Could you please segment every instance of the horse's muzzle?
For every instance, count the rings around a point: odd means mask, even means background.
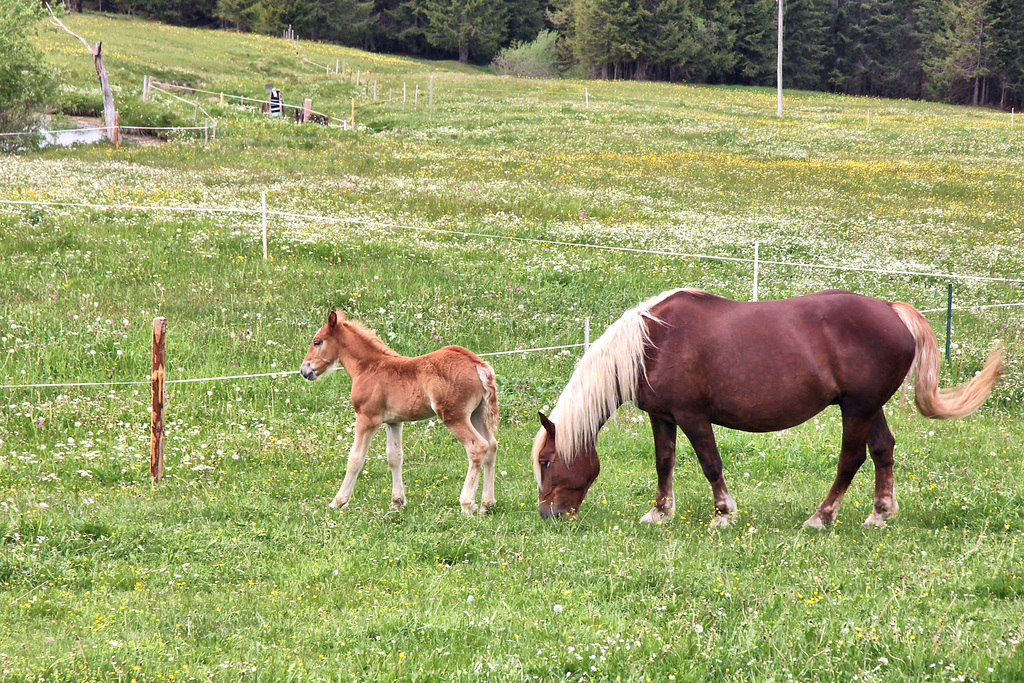
[[[313,367],[311,362],[305,361],[300,367],[300,372],[304,378],[310,381],[314,381],[318,378],[316,370]]]
[[[569,512],[563,505],[553,505],[548,500],[539,505],[539,512],[542,518],[547,519],[562,519],[566,518]]]

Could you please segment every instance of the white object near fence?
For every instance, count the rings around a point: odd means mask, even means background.
[[[759,266],[759,242],[755,241],[754,248],[753,275],[753,284],[752,301],[758,301],[758,288]]]
[[[267,224],[267,213],[266,192],[262,190],[261,195],[262,221],[262,236],[263,258],[265,261],[268,256]]]

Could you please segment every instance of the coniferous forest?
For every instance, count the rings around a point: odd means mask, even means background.
[[[330,42],[376,51],[432,58],[455,58],[466,63],[487,64],[503,49],[533,42],[542,31],[554,31],[558,69],[584,78],[682,81],[707,84],[771,85],[775,84],[777,0],[72,0],[70,10],[129,13],[177,25],[280,35],[289,25],[301,39]],[[924,99],[1005,108],[1020,107],[1024,99],[1024,3],[1019,0],[784,0],[784,87],[884,97]]]

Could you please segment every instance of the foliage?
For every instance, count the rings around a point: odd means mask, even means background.
[[[219,22],[221,28],[278,35],[290,25],[303,40],[326,41],[378,51],[438,58],[454,57],[465,63],[488,64],[500,50],[529,43],[545,28],[558,30],[559,71],[576,70],[590,78],[682,81],[768,86],[775,82],[777,11],[775,0],[439,0],[341,0],[325,3],[314,0],[192,0],[175,4],[159,0],[109,0],[102,6],[193,26]],[[1016,0],[783,0],[784,19],[783,76],[785,87],[841,92],[854,95],[912,98],[930,97],[956,102],[990,104],[1006,109],[1024,104],[1024,45],[1021,41],[1024,5]],[[99,3],[85,2],[87,8],[97,8]]]
[[[44,13],[39,3],[32,0],[4,0],[0,5],[0,134],[30,133],[37,128],[36,114],[45,108],[52,94],[53,79],[47,69],[43,54],[30,39]],[[0,152],[9,152],[34,144],[36,138],[17,135],[2,135],[0,139]]]
[[[457,51],[459,62],[468,63],[471,55],[488,59],[494,54],[505,39],[508,17],[506,8],[502,3],[491,0],[424,0],[424,13],[427,20],[424,35],[427,41],[435,47]]]
[[[455,62],[421,62],[322,44],[305,45],[311,62],[346,62],[396,95],[375,100],[352,77],[306,71],[287,42],[255,35],[189,30],[89,14],[68,19],[82,35],[118,35],[106,55],[113,85],[130,108],[144,73],[160,73],[214,92],[259,96],[272,79],[290,102],[313,92],[318,110],[388,124],[354,131],[267,118],[253,107],[203,96],[220,129],[209,145],[193,135],[159,145],[84,146],[11,156],[0,167],[0,200],[0,228],[0,385],[0,438],[0,677],[7,681],[481,681],[485,680],[1004,681],[1020,679],[1024,516],[1024,314],[1022,300],[1024,194],[1014,161],[1024,154],[1004,112],[789,90],[786,118],[774,117],[774,90],[647,83],[499,79]],[[947,387],[971,376],[996,338],[1007,346],[1008,373],[982,411],[960,422],[925,421],[899,396],[886,409],[896,440],[899,515],[885,529],[862,529],[874,488],[870,462],[847,493],[837,525],[822,535],[799,528],[832,481],[842,429],[834,406],[799,428],[773,434],[718,433],[726,476],[741,508],[735,527],[711,531],[712,504],[706,481],[683,438],[675,478],[677,516],[658,526],[641,525],[655,482],[647,417],[626,406],[601,434],[602,472],[577,520],[553,525],[539,519],[529,450],[538,411],[549,409],[572,371],[589,317],[593,337],[639,300],[670,287],[695,286],[736,298],[752,298],[755,244],[760,299],[838,286],[917,305],[945,340],[946,282],[954,282],[951,349],[940,380]],[[369,324],[397,351],[412,356],[454,342],[487,354],[499,377],[498,507],[492,516],[464,519],[457,503],[466,454],[436,420],[405,427],[406,510],[390,511],[390,477],[378,436],[349,510],[326,511],[344,471],[354,417],[343,372],[311,385],[297,376],[243,376],[296,369],[314,333],[332,306]],[[168,379],[238,378],[168,384],[165,481],[148,480],[151,329],[156,316],[168,318]],[[75,88],[95,90],[95,75],[71,37],[53,32],[36,38]],[[194,106],[157,93],[149,103],[191,121]],[[263,260],[260,206],[267,196],[269,257]],[[141,382],[134,385],[25,387],[66,382]],[[434,75],[433,107],[421,95]]]
[[[501,50],[492,62],[491,67],[496,74],[519,77],[538,78],[558,78],[556,45],[559,35],[553,31],[546,30],[538,34],[535,40],[524,44],[516,44]]]

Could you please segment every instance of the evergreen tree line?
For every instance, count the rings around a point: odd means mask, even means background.
[[[337,43],[373,51],[436,58],[456,58],[465,63],[488,64],[502,49],[530,43],[543,31],[557,31],[556,51],[559,68],[590,78],[682,81],[715,84],[770,85],[775,84],[777,0],[70,0],[77,9],[128,12],[175,24],[279,35],[289,26],[303,39]],[[897,98],[930,99],[956,103],[1019,108],[1024,101],[1024,0],[784,0],[783,82],[785,87]]]

